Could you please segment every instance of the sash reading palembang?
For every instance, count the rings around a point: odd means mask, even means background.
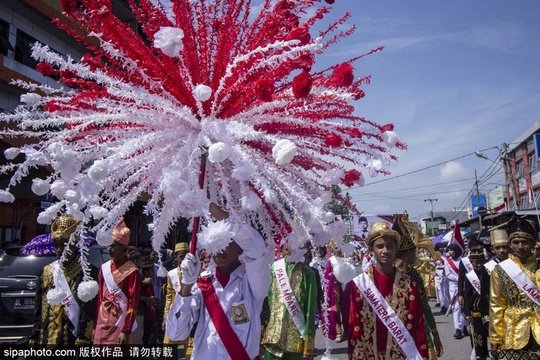
[[[423,358],[419,353],[415,343],[405,326],[401,320],[377,289],[374,284],[366,273],[362,273],[353,279],[358,288],[368,303],[384,325],[386,326],[389,332],[402,349],[405,354],[406,359],[420,360]]]
[[[101,266],[103,277],[109,292],[113,293],[115,298],[115,302],[119,304],[122,313],[119,318],[115,324],[116,328],[122,328],[124,325],[126,316],[127,308],[127,298],[117,284],[113,277],[111,267],[111,261],[108,261]],[[133,332],[137,327],[137,322],[135,321],[131,330]]]
[[[501,267],[508,275],[521,290],[534,302],[540,306],[540,293],[536,285],[516,264],[512,259],[508,259],[498,263]]]
[[[306,325],[304,316],[297,300],[290,285],[289,280],[286,269],[285,259],[282,258],[274,263],[274,274],[275,274],[279,290],[280,290],[283,301],[287,309],[289,314],[293,320],[300,333],[300,337],[303,338],[304,333]]]
[[[52,263],[53,271],[52,271],[55,287],[59,287],[66,295],[62,302],[65,311],[67,316],[74,328],[72,332],[76,337],[78,327],[78,323],[80,312],[80,307],[73,295],[58,260],[57,260]]]
[[[214,288],[211,277],[207,276],[208,277],[201,277],[196,281],[203,297],[206,309],[219,336],[231,359],[238,360],[251,360],[244,346],[233,329],[220,303]]]
[[[171,281],[174,290],[177,295],[180,291],[181,286],[177,268],[174,269],[168,272],[168,275]]]

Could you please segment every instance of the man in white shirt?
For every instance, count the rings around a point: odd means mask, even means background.
[[[182,340],[188,337],[194,324],[197,324],[194,336],[194,347],[191,359],[254,359],[258,357],[261,337],[261,325],[260,316],[264,300],[268,292],[271,276],[268,264],[268,250],[262,237],[248,225],[240,224],[227,247],[222,251],[212,256],[216,266],[211,273],[205,273],[197,280],[201,264],[198,258],[192,254],[188,254],[181,264],[182,278],[181,290],[169,312],[166,324],[166,332],[171,340]],[[218,221],[227,217],[225,212],[217,213],[213,209],[212,214]],[[245,264],[240,261],[240,254],[244,254]]]

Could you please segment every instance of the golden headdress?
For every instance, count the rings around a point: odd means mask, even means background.
[[[77,220],[74,216],[67,214],[62,214],[52,223],[51,228],[51,239],[54,241],[65,240],[69,240],[72,233],[74,233],[80,221]]]
[[[394,222],[392,226],[392,230],[396,231],[400,235],[400,239],[397,243],[397,251],[406,251],[417,248],[410,234],[409,230],[405,224],[402,217],[398,214],[395,214]],[[403,217],[405,217],[407,213],[405,211]]]
[[[371,246],[376,240],[380,238],[385,237],[391,238],[397,242],[395,243],[399,243],[401,237],[399,233],[391,229],[390,224],[384,221],[379,222],[371,224],[370,232],[366,238],[366,242],[368,246]]]
[[[527,239],[534,242],[537,241],[537,227],[535,222],[524,218],[514,217],[508,223],[508,236],[510,241],[515,238],[522,238]]]
[[[490,231],[490,242],[491,246],[493,246],[499,244],[507,244],[509,240],[509,238],[508,233],[506,229],[499,228]]]

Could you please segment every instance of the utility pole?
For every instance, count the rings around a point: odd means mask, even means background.
[[[478,181],[476,168],[475,171],[475,183],[477,198],[477,213],[479,220],[479,236],[480,238],[483,228],[482,219],[482,215],[480,214],[478,210],[480,207],[480,195]]]
[[[507,195],[508,193],[508,187],[510,188],[512,199],[511,203],[509,198],[508,200],[509,204],[508,203],[509,209],[507,210],[519,210],[517,204],[519,203],[517,197],[515,185],[514,178],[512,171],[512,167],[510,163],[509,164],[510,160],[508,156],[508,146],[505,142],[503,145],[503,154],[502,158],[504,167],[505,175],[507,186]]]
[[[433,206],[433,202],[438,200],[439,199],[434,199],[429,198],[424,200],[424,201],[427,202],[429,201],[431,206],[431,212],[430,219],[432,222],[434,217]],[[431,235],[434,235],[433,229],[431,229]]]

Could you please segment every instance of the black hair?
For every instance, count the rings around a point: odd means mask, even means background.
[[[154,265],[152,264],[147,264],[149,265],[144,265],[142,268],[142,272],[144,276],[148,276],[147,275],[150,270],[154,270]]]

